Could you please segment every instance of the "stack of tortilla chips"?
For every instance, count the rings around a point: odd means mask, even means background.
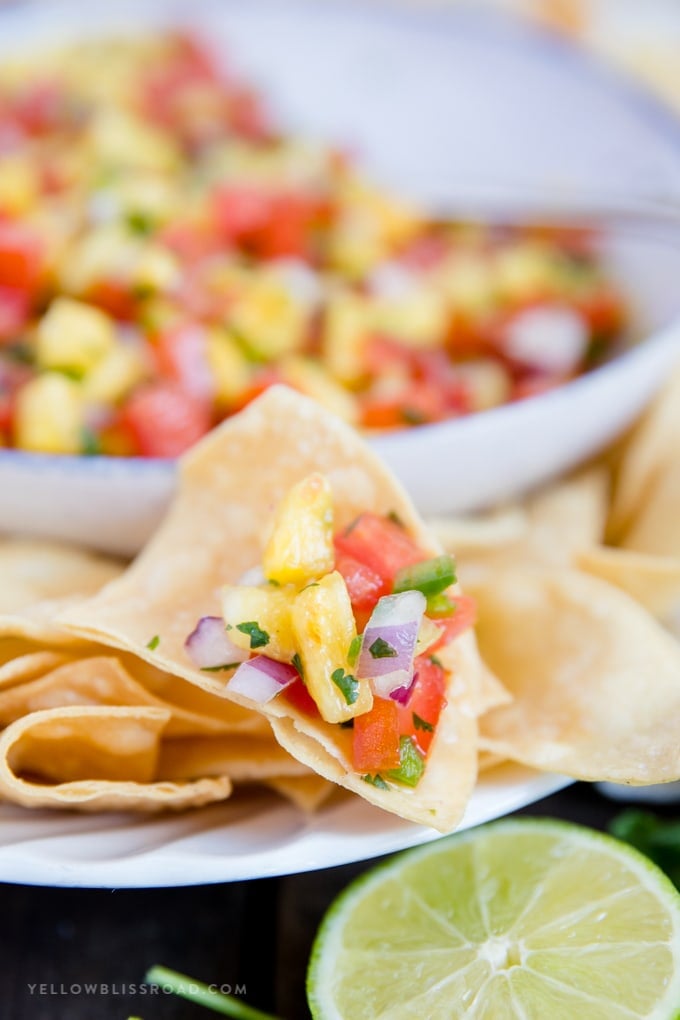
[[[587,780],[650,784],[680,779],[680,644],[671,629],[680,598],[680,378],[655,404],[625,443],[602,462],[531,497],[527,503],[474,518],[436,520],[426,529],[405,493],[354,432],[300,395],[276,386],[205,439],[182,462],[177,496],[156,536],[131,566],[51,544],[8,540],[0,544],[0,799],[24,805],[97,811],[180,809],[226,799],[238,783],[267,783],[308,811],[319,806],[337,784],[405,818],[448,831],[458,823],[482,769],[505,759]],[[200,617],[220,614],[219,592],[259,562],[270,514],[289,487],[315,470],[326,474],[333,488],[338,526],[364,511],[398,514],[425,552],[437,553],[443,547],[456,554],[463,586],[479,601],[478,635],[464,634],[447,648],[451,682],[423,777],[416,787],[384,791],[352,772],[347,731],[301,713],[281,698],[259,705],[229,698],[224,675],[196,669],[183,645]],[[455,452],[441,470],[455,470]]]

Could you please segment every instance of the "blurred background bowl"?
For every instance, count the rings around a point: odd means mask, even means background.
[[[558,39],[501,16],[465,9],[435,12],[328,0],[254,0],[246,6],[233,0],[187,4],[123,2],[100,9],[78,3],[22,5],[0,13],[0,54],[123,29],[138,31],[189,20],[191,26],[264,90],[281,122],[294,132],[340,142],[357,154],[361,167],[374,179],[438,212],[458,218],[584,222],[597,226],[603,260],[630,296],[638,343],[608,364],[548,394],[465,418],[374,437],[369,441],[401,479],[424,514],[469,510],[512,497],[587,458],[621,432],[645,405],[680,356],[680,123],[661,104]],[[0,451],[0,529],[70,539],[116,553],[134,553],[154,529],[171,495],[176,474],[172,461],[56,456]]]

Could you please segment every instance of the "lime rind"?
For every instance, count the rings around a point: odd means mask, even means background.
[[[643,1017],[647,1020],[680,1020],[680,895],[666,875],[640,852],[610,836],[571,823],[547,819],[522,818],[501,820],[405,851],[381,863],[351,883],[330,907],[322,922],[313,946],[307,977],[308,1000],[314,1020],[355,1020],[338,1011],[332,993],[335,963],[346,950],[343,943],[346,922],[357,906],[381,886],[393,879],[399,881],[408,869],[434,866],[435,859],[467,845],[480,845],[496,838],[534,836],[537,841],[548,838],[561,841],[570,853],[582,849],[588,857],[598,852],[625,867],[661,907],[668,922],[668,945],[676,965],[663,995],[650,1012],[638,1014],[612,1003],[611,1016]],[[384,949],[385,956],[389,956],[389,949]]]

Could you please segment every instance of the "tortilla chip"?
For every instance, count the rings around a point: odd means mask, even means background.
[[[9,688],[39,678],[70,659],[67,654],[46,649],[45,650],[29,652],[10,659],[0,666],[0,691],[4,691]]]
[[[512,704],[493,710],[481,719],[480,747],[527,765],[559,772],[584,780],[601,780],[639,785],[672,781],[680,778],[680,645],[629,596],[600,579],[573,571],[527,571],[499,574],[492,583],[475,591],[480,607],[479,641],[482,654],[513,694]]]
[[[488,771],[503,763],[506,759],[502,756],[486,750],[480,750],[478,757],[478,770],[480,774]]]
[[[402,489],[356,434],[309,399],[282,387],[274,387],[203,440],[182,461],[178,494],[160,530],[128,571],[92,599],[62,615],[62,622],[77,635],[123,648],[211,693],[229,696],[222,677],[195,669],[184,650],[185,639],[201,616],[221,615],[219,593],[224,584],[237,582],[244,572],[261,562],[263,536],[273,510],[290,487],[314,471],[325,473],[334,492],[337,528],[346,525],[364,510],[384,515],[395,512],[426,553],[439,553]],[[350,770],[346,730],[304,716],[281,698],[262,706],[239,700],[271,718],[277,738],[291,754],[320,773],[395,813],[444,830],[452,829],[460,817],[477,775],[475,702],[478,696],[479,660],[473,633],[467,632],[438,654],[453,675],[452,693],[431,749],[425,774],[416,789],[391,788],[388,793],[366,783]]]
[[[74,705],[145,706],[161,708],[170,712],[166,730],[166,737],[188,737],[226,732],[224,723],[208,714],[202,715],[172,704],[154,695],[132,677],[128,671],[116,658],[100,656],[69,661],[40,677],[0,692],[0,727],[6,726],[31,712]]]
[[[27,807],[73,808],[84,811],[108,811],[121,810],[152,811],[193,807],[228,797],[232,789],[228,777],[202,779],[194,783],[155,782],[161,736],[170,718],[170,713],[160,708],[84,707],[77,706],[36,712],[13,723],[0,736],[0,798]]]
[[[266,784],[287,799],[303,812],[311,814],[317,810],[331,795],[338,788],[333,784],[328,782],[319,776],[311,773],[304,776],[272,778],[267,780]]]
[[[446,550],[455,550],[456,555],[471,554],[504,548],[526,539],[528,532],[528,517],[523,507],[513,505],[483,514],[461,517],[436,517],[427,519],[427,523],[435,537]]]
[[[680,371],[677,371],[667,386],[657,398],[632,432],[624,450],[615,481],[614,494],[607,530],[608,540],[614,543],[620,542],[629,531],[640,511],[648,501],[650,492],[660,476],[678,457],[677,448],[680,435]],[[665,551],[638,545],[634,543],[629,546],[647,552]]]
[[[482,518],[478,528],[470,527],[466,538],[464,531],[455,525],[452,532],[440,524],[438,533],[448,551],[455,552],[459,576],[464,586],[489,583],[496,572],[534,565],[541,566],[571,566],[581,549],[591,547],[602,540],[607,516],[608,472],[598,465],[584,469],[573,475],[536,492],[522,506],[506,510],[507,517],[492,515]],[[462,540],[457,547],[449,544],[449,538]]]
[[[296,777],[309,775],[308,770],[296,759],[290,756],[274,739],[270,732],[269,738],[236,735],[228,737],[188,738],[164,741],[161,750],[158,771],[160,778],[174,780],[226,775],[236,782],[257,781],[277,777],[292,776]]]
[[[83,642],[54,624],[54,619],[59,612],[94,594],[104,585],[122,572],[123,563],[64,544],[45,541],[14,539],[0,540],[0,637],[4,635],[61,646],[77,646]]]
[[[650,612],[662,620],[672,615],[680,605],[680,557],[668,557],[636,552],[627,549],[599,546],[581,552],[576,560],[579,568],[604,580],[627,592]]]
[[[680,455],[675,460],[667,464],[656,476],[649,486],[633,520],[621,543],[623,547],[642,553],[680,558]]]

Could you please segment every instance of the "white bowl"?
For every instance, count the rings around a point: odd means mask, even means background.
[[[183,19],[184,14],[272,96],[281,119],[293,129],[349,144],[371,176],[432,207],[459,215],[583,217],[597,209],[601,221],[603,255],[630,294],[643,341],[611,363],[552,393],[468,418],[377,437],[370,442],[403,481],[423,513],[470,510],[513,496],[567,469],[601,448],[633,420],[680,357],[680,213],[680,148],[680,126],[663,107],[554,39],[500,18],[469,11],[428,12],[327,0],[254,0],[246,5],[234,0],[182,4],[124,1],[114,5],[28,4],[0,13],[0,54],[125,27],[137,30]],[[174,464],[155,460],[55,457],[3,450],[0,454],[0,529],[73,540],[113,552],[134,553],[150,534],[165,509],[174,485]]]

